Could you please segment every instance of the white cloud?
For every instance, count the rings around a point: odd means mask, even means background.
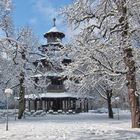
[[[30,20],[31,25],[32,24],[36,24],[36,22],[40,22],[40,21],[45,23],[46,25],[47,23],[46,27],[48,27],[48,31],[50,27],[51,28],[53,24],[53,21],[52,21],[55,16],[56,19],[56,25],[58,29],[59,30],[64,32],[66,36],[65,41],[69,41],[72,37],[74,33],[71,29],[72,28],[68,28],[68,27],[64,21],[64,18],[60,15],[59,14],[59,10],[60,10],[58,6],[57,7],[55,6],[54,5],[53,1],[49,0],[32,0],[33,7],[37,15],[39,15],[42,20],[34,19],[34,18]]]
[[[40,14],[41,18],[42,18],[48,22],[50,22],[48,23],[52,22],[52,20],[55,16],[57,19],[57,24],[58,26],[62,24],[63,22],[63,20],[61,16],[57,16],[59,15],[59,10],[58,6],[56,6],[58,7],[54,6],[53,2],[52,2],[49,0],[36,0],[36,3],[35,1],[33,8],[34,6],[35,11],[39,14]]]
[[[56,14],[56,12],[57,12],[55,8],[49,0],[36,0],[34,7],[34,8],[42,17],[43,18],[46,20],[48,20],[49,18],[49,20],[53,18]]]

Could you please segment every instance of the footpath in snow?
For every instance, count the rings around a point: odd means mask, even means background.
[[[107,117],[107,113],[101,113],[103,114],[95,113],[87,113],[63,115],[51,115],[49,114],[42,116],[31,117],[31,116],[21,120],[14,120],[14,117],[10,117],[9,120],[9,129],[7,132],[5,129],[5,118],[3,117],[0,118],[0,140],[140,140],[140,129],[131,129],[130,114],[129,112],[123,112],[123,110],[120,114],[120,118],[118,121],[117,114],[115,114],[115,118],[113,119],[108,119]]]

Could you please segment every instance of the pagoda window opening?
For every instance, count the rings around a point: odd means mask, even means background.
[[[62,80],[52,80],[52,85],[62,85],[63,84]]]

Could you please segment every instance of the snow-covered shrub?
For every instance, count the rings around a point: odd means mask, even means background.
[[[43,111],[44,110],[39,110],[33,113],[33,115],[36,115],[34,116],[39,115],[40,115]]]
[[[46,113],[53,114],[54,111],[52,110],[50,110]]]
[[[43,111],[40,115],[43,116],[45,116],[47,113]]]
[[[58,112],[53,112],[54,115],[58,115]]]
[[[63,111],[62,110],[58,110],[58,113],[62,113]]]
[[[35,110],[31,110],[31,114],[35,113]]]
[[[101,108],[99,108],[95,110],[90,110],[87,112],[92,113],[108,113],[108,109],[103,107]]]
[[[31,112],[24,112],[25,115],[30,116],[31,114]]]

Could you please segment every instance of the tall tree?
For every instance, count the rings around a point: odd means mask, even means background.
[[[2,0],[0,3],[0,12],[1,10],[0,17],[0,31],[2,32],[2,36],[0,36],[1,56],[0,58],[2,58],[3,65],[1,65],[1,69],[3,74],[2,78],[7,82],[1,84],[5,85],[4,88],[9,87],[13,88],[18,87],[19,87],[19,109],[18,118],[21,119],[23,115],[23,113],[25,109],[25,98],[24,100],[25,92],[25,88],[28,84],[33,82],[27,82],[32,79],[30,77],[33,72],[35,70],[32,64],[33,60],[33,54],[37,53],[36,49],[38,46],[38,40],[35,36],[32,31],[29,27],[24,27],[16,31],[13,28],[10,11],[11,13],[11,4],[12,4],[10,0]],[[9,64],[6,67],[5,64]]]
[[[111,72],[118,73],[126,73],[127,84],[128,90],[129,105],[130,105],[132,124],[132,128],[140,128],[140,123],[139,96],[137,95],[136,82],[137,84],[136,77],[136,73],[135,60],[133,55],[132,36],[136,31],[137,30],[139,30],[139,21],[140,17],[138,13],[140,9],[139,6],[140,6],[140,2],[139,0],[133,1],[135,0],[103,0],[99,1],[93,0],[76,0],[73,4],[67,7],[63,10],[63,12],[69,23],[74,25],[74,26],[83,28],[83,40],[85,40],[84,45],[90,42],[90,43],[94,44],[94,46],[98,45],[98,46],[104,42],[106,44],[111,44],[109,45],[113,47],[112,48],[116,46],[120,49],[123,56],[123,60],[125,68],[125,72],[123,71],[113,71]],[[100,63],[103,67],[102,63],[101,63],[97,60]],[[134,19],[136,20],[131,20]],[[107,68],[105,65],[104,66]]]

